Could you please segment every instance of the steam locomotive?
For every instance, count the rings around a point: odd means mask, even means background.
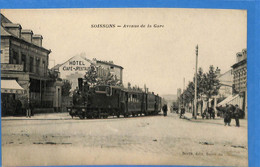
[[[144,92],[140,90],[130,90],[117,86],[104,85],[100,85],[90,88],[87,86],[83,86],[82,83],[83,83],[81,78],[79,78],[79,88],[73,95],[73,106],[66,108],[72,117],[78,117],[81,119],[103,118],[107,118],[110,116],[115,116],[119,117],[122,116],[127,117],[132,116],[132,117],[144,115],[157,115],[161,111],[162,105],[162,98],[154,93]]]

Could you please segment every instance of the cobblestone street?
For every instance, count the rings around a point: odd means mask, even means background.
[[[36,115],[32,118],[18,117],[6,117],[2,118],[2,164],[5,166],[12,166],[21,165],[25,166],[38,165],[108,165],[112,164],[163,165],[190,165],[247,166],[247,120],[240,120],[241,124],[239,128],[235,127],[235,122],[233,119],[230,127],[224,126],[223,119],[219,118],[214,120],[190,119],[179,119],[178,115],[170,113],[166,118],[161,115],[157,116],[125,118],[114,118],[85,120],[73,119],[66,113],[60,113],[56,114],[48,114]],[[188,112],[186,118],[192,116]]]

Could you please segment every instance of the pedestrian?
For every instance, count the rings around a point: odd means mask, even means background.
[[[241,111],[242,110],[238,107],[237,103],[235,106],[234,117],[236,122],[236,126],[239,127],[240,126],[239,119]]]
[[[180,117],[181,119],[182,117],[182,115],[185,114],[185,110],[184,106],[181,106]]]
[[[224,111],[224,121],[225,127],[226,125],[230,126],[232,113],[232,106],[231,105],[227,105],[227,103]]]
[[[209,107],[208,111],[210,115],[210,119],[213,118],[214,120],[215,116],[215,112],[213,108],[214,107]]]
[[[163,112],[164,116],[167,116],[167,112],[168,110],[167,105],[166,103],[163,107]]]
[[[28,104],[26,110],[26,117],[29,118],[27,117],[31,118],[31,110],[32,106],[30,101],[28,99]]]
[[[202,116],[202,118],[203,120],[206,116],[206,111],[208,110],[205,109],[201,116]]]

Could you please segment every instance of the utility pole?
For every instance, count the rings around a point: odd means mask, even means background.
[[[194,112],[195,110],[194,115],[195,113],[194,117],[196,120],[197,118],[197,71],[198,57],[198,44],[196,47],[196,56],[195,71],[195,96],[194,101],[195,105],[194,103],[195,107],[195,109]]]
[[[182,95],[183,99],[183,108],[184,106],[184,96],[185,84],[185,76],[183,79],[183,97]]]

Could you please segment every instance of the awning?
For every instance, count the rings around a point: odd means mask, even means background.
[[[1,93],[9,93],[20,94],[24,94],[24,89],[18,84],[16,80],[1,80]]]
[[[220,105],[225,106],[227,104],[228,104],[233,100],[239,96],[238,93],[237,95],[233,95],[235,96],[231,95],[229,96],[225,99],[219,103],[218,102],[217,106],[222,106]]]

